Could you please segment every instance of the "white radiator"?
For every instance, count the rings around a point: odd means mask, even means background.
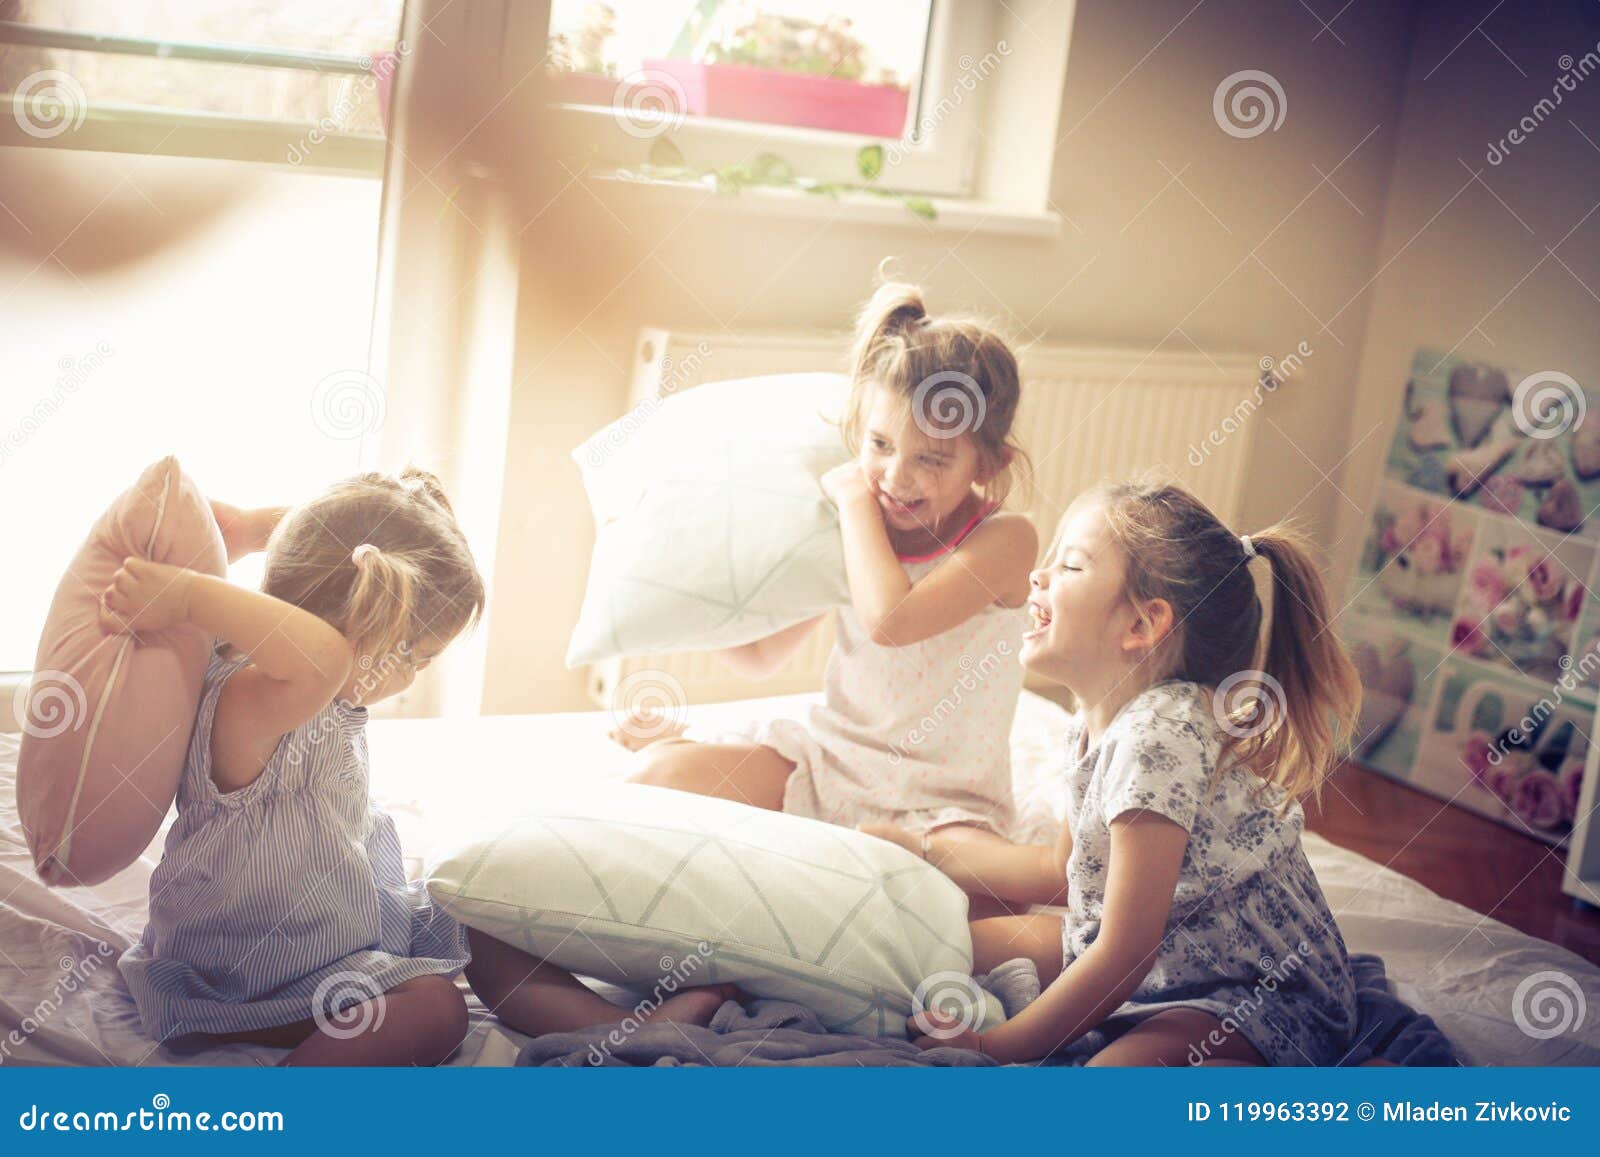
[[[1150,467],[1162,467],[1232,526],[1249,463],[1253,426],[1247,415],[1259,397],[1260,367],[1253,358],[1233,355],[1178,354],[1034,344],[1019,352],[1024,389],[1015,435],[1034,462],[1033,493],[1025,508],[1048,544],[1061,513],[1075,495],[1099,481],[1123,477]],[[772,373],[847,369],[847,334],[717,335],[648,329],[641,332],[634,356],[630,406],[704,383]],[[610,661],[590,667],[590,693],[599,705],[607,705],[619,680],[636,671],[660,671],[681,683],[690,703],[817,690],[832,641],[832,627],[825,624],[778,675],[756,684],[736,677],[711,654],[660,655]]]

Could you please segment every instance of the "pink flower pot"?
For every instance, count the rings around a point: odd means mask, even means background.
[[[908,99],[907,89],[883,85],[870,85],[827,77],[726,64],[711,64],[679,59],[646,59],[641,63],[646,74],[661,73],[673,79],[684,91],[686,112],[696,115],[812,128],[869,136],[898,139],[904,132]]]

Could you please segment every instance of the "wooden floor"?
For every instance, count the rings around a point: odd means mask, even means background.
[[[1307,804],[1307,828],[1415,879],[1444,896],[1520,930],[1563,946],[1600,964],[1600,910],[1578,910],[1561,889],[1565,852],[1359,767],[1344,763],[1324,788],[1321,808]]]

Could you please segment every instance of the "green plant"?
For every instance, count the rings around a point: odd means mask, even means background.
[[[553,72],[575,72],[610,76],[615,74],[614,65],[606,59],[608,44],[615,34],[615,14],[609,4],[596,2],[585,5],[582,24],[571,33],[555,33],[550,36],[548,44],[548,68]]]
[[[865,45],[855,36],[849,18],[833,15],[817,20],[760,11],[744,11],[738,23],[728,22],[702,49],[701,58],[707,63],[720,63],[823,76],[849,81],[861,81],[868,70],[868,53]]]
[[[883,171],[885,152],[881,144],[869,144],[858,150],[856,157],[857,170],[862,179],[860,183],[829,182],[798,175],[787,160],[776,153],[762,152],[749,161],[712,169],[702,169],[689,164],[676,144],[663,135],[653,143],[646,163],[636,169],[618,170],[617,175],[625,178],[690,182],[708,185],[719,194],[735,195],[748,187],[783,188],[836,199],[843,193],[863,193],[900,201],[909,212],[923,220],[937,219],[937,209],[927,197],[886,189],[875,184]]]

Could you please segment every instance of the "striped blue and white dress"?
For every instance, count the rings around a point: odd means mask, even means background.
[[[469,959],[465,928],[432,903],[420,883],[407,883],[394,821],[370,799],[365,710],[337,699],[315,717],[283,737],[260,775],[246,788],[223,794],[211,778],[211,737],[217,702],[226,680],[248,660],[216,656],[209,666],[177,797],[178,814],[150,884],[149,921],[140,939],[118,962],[149,1035],[157,1040],[255,1030],[324,1016],[425,974],[457,975]]]

